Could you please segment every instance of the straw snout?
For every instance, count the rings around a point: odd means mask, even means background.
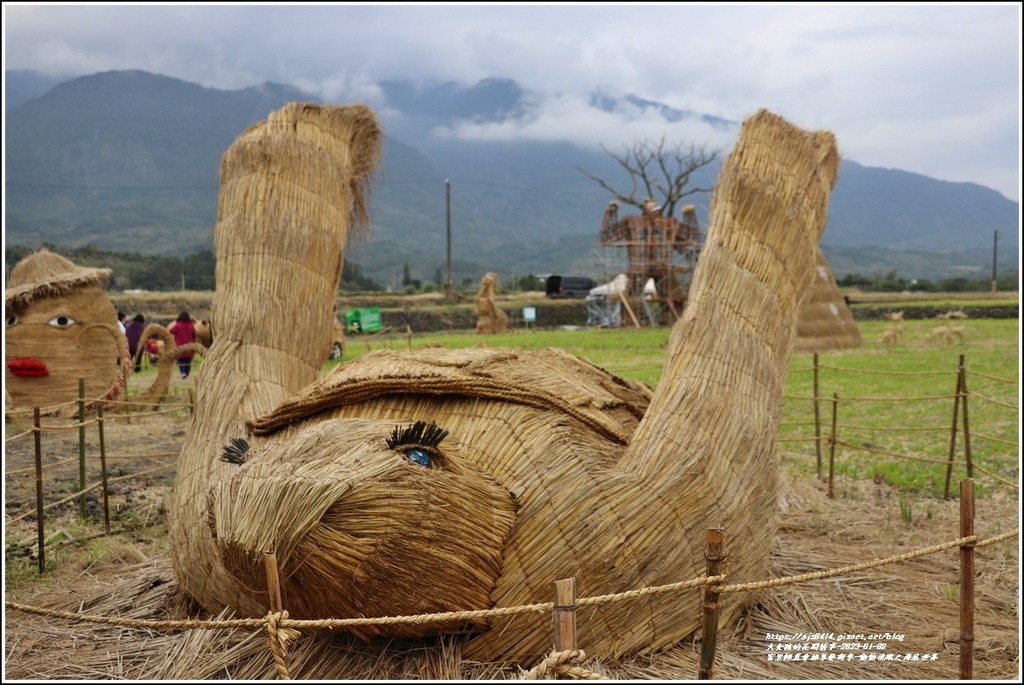
[[[516,505],[505,489],[465,464],[458,450],[445,445],[439,431],[416,431],[394,421],[340,420],[322,421],[269,439],[247,450],[236,474],[213,486],[209,522],[225,563],[259,602],[263,587],[262,552],[274,550],[280,567],[286,607],[293,617],[317,618],[426,613],[463,609],[486,609],[500,569],[503,545],[514,520]],[[371,628],[363,636],[464,630],[466,625]]]

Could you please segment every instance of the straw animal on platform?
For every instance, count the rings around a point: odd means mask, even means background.
[[[483,278],[477,295],[476,314],[477,319],[476,334],[493,334],[508,332],[508,318],[505,312],[498,307],[495,300],[498,281],[498,276],[494,273],[487,273]]]
[[[13,268],[5,293],[5,397],[9,399],[7,409],[28,409],[39,407],[46,413],[68,416],[78,411],[79,381],[84,378],[88,409],[122,394],[131,367],[126,337],[119,330],[117,313],[110,299],[100,286],[111,274],[111,270],[78,266],[61,255],[43,249],[26,257]]]
[[[884,345],[897,345],[905,332],[904,311],[898,311],[886,315],[890,322],[883,334],[881,341]]]
[[[223,156],[215,241],[218,264],[214,312],[218,336],[196,377],[196,408],[181,452],[170,518],[171,559],[182,588],[210,611],[265,616],[270,604],[263,554],[273,550],[279,565],[284,607],[292,618],[370,617],[506,607],[550,600],[553,580],[575,576],[578,596],[602,595],[693,578],[703,572],[706,528],[724,526],[733,552],[727,567],[731,583],[766,577],[777,496],[776,443],[781,401],[802,294],[808,291],[839,158],[832,133],[803,131],[765,110],[748,119],[722,171],[712,204],[710,229],[686,311],[671,333],[667,365],[657,390],[615,376],[565,352],[491,349],[371,352],[318,378],[330,328],[347,227],[364,225],[367,183],[379,155],[380,131],[370,108],[290,103],[243,133]],[[577,611],[588,655],[608,657],[674,645],[698,629],[700,593],[686,594],[647,594],[628,601],[588,606]],[[368,625],[358,630],[361,637],[464,633],[464,659],[531,664],[550,652],[549,615],[533,613],[454,622]],[[750,597],[723,595],[721,621],[727,624]]]

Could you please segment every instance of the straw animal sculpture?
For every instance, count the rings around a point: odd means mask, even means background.
[[[945,346],[950,346],[957,342],[963,344],[966,327],[963,325],[953,325],[952,321],[954,318],[963,320],[969,317],[961,310],[949,311],[936,317],[936,318],[943,322],[932,330],[929,336],[929,340],[934,343]]]
[[[889,313],[887,316],[891,323],[884,332],[881,340],[884,345],[894,345],[898,344],[905,331],[904,316],[904,311]]]
[[[199,342],[176,346],[174,337],[166,327],[155,323],[149,323],[144,329],[140,337],[140,344],[134,360],[138,361],[145,353],[145,342],[151,338],[155,338],[162,343],[160,352],[157,358],[157,375],[150,387],[140,393],[128,404],[142,406],[148,406],[155,410],[169,389],[171,378],[176,369],[177,362],[180,357],[189,353],[204,355],[208,352],[208,348]]]
[[[29,409],[38,406],[46,413],[68,416],[78,412],[79,379],[84,379],[88,410],[105,401],[115,399],[123,392],[130,365],[126,337],[119,331],[116,309],[100,286],[110,275],[110,270],[78,266],[62,256],[44,249],[30,255],[14,266],[5,293],[5,392],[9,409]]]
[[[841,293],[825,257],[820,248],[816,252],[815,277],[809,294],[800,311],[797,326],[797,338],[795,344],[795,351],[804,352],[818,352],[859,347],[863,345],[863,340],[852,313]]]
[[[498,280],[498,276],[494,273],[487,273],[482,279],[477,296],[476,315],[477,319],[476,334],[493,334],[507,332],[508,328],[508,318],[505,312],[498,307],[495,299]]]
[[[365,182],[373,170],[381,135],[372,112],[364,106],[330,107],[290,103],[241,135],[223,156],[216,240],[218,282],[213,309],[219,333],[196,378],[197,407],[182,449],[170,519],[171,556],[182,588],[213,613],[229,608],[242,615],[263,616],[270,607],[263,553],[274,550],[279,565],[284,607],[292,618],[380,616],[505,607],[550,600],[553,580],[575,576],[578,596],[601,595],[689,579],[702,573],[706,528],[725,526],[732,555],[726,569],[733,583],[763,578],[767,573],[777,495],[776,438],[782,394],[803,293],[808,292],[839,159],[831,132],[804,132],[764,109],[746,121],[721,174],[711,208],[711,225],[686,312],[672,331],[665,371],[656,393],[555,349],[536,352],[498,349],[379,351],[338,367],[318,381],[350,213],[363,217]],[[696,589],[580,608],[581,643],[590,655],[606,657],[656,650],[678,642],[699,628],[700,594]],[[463,658],[489,662],[533,663],[551,650],[550,615],[531,614],[485,620],[364,627],[359,636],[466,633]],[[751,598],[723,596],[723,625]]]

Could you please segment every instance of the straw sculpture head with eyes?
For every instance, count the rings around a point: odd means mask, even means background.
[[[196,380],[198,404],[181,454],[171,517],[172,560],[183,588],[211,612],[229,608],[242,615],[264,616],[270,605],[263,553],[273,550],[279,565],[284,607],[292,618],[377,617],[507,607],[550,601],[553,580],[575,576],[578,597],[604,595],[691,579],[703,572],[706,528],[724,526],[732,552],[726,568],[732,583],[765,578],[776,502],[776,441],[781,399],[800,303],[813,278],[816,252],[839,162],[834,139],[828,132],[807,132],[764,110],[747,120],[721,174],[712,205],[709,235],[695,275],[688,307],[672,332],[665,371],[656,391],[613,375],[564,351],[498,349],[378,351],[319,376],[334,317],[334,297],[348,231],[365,224],[368,184],[379,156],[381,132],[371,109],[290,103],[240,135],[223,157],[215,241],[218,264],[213,316],[219,331]],[[579,644],[592,656],[611,657],[667,647],[699,628],[699,590],[580,607]],[[363,626],[359,636],[464,633],[463,658],[530,663],[550,652],[550,615],[534,613],[456,621]],[[727,623],[750,597],[725,594],[722,621]]]
[[[85,379],[85,393],[90,406],[101,400],[114,399],[122,393],[130,364],[125,336],[119,331],[117,314],[110,299],[100,286],[110,275],[110,270],[78,266],[62,256],[44,249],[23,258],[13,269],[5,293],[5,392],[10,410],[39,407],[45,412],[67,415],[76,411],[79,397],[79,379]]]

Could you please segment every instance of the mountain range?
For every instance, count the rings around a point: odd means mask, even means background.
[[[185,255],[210,248],[216,216],[220,157],[240,132],[290,100],[321,101],[291,86],[271,83],[236,91],[224,91],[142,71],[114,71],[67,79],[10,71],[5,74],[5,242],[14,245],[94,246],[157,255]],[[445,270],[449,221],[454,282],[477,281],[487,270],[508,275],[571,273],[607,280],[617,272],[625,255],[598,244],[601,218],[610,195],[579,170],[584,169],[618,187],[628,187],[629,179],[610,153],[562,142],[501,142],[459,139],[449,133],[461,122],[513,122],[529,115],[530,93],[510,79],[491,78],[470,86],[389,81],[378,84],[386,105],[376,108],[386,137],[382,169],[372,192],[373,239],[350,248],[346,257],[360,264],[364,275],[391,286],[404,273],[428,283]],[[899,170],[868,167],[844,159],[831,201],[822,247],[836,275],[898,273],[903,278],[985,278],[992,272],[993,240],[997,240],[999,273],[1019,272],[1019,204],[978,184],[946,182]],[[594,92],[590,106],[609,111],[622,106],[648,110],[669,121],[695,117],[716,128],[738,130],[740,123],[684,111],[631,95]],[[691,181],[695,187],[712,188],[721,157]],[[686,199],[696,205],[701,226],[706,229],[709,192]]]

